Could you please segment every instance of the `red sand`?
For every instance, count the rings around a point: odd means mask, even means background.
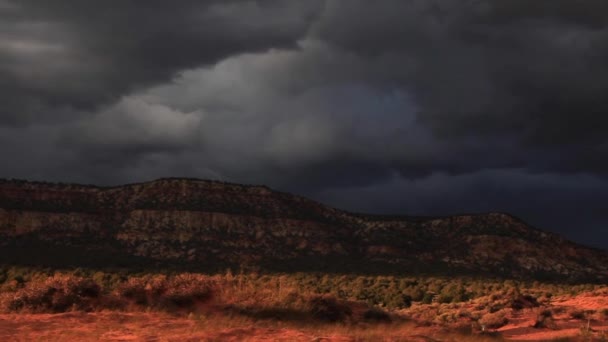
[[[514,312],[509,318],[509,324],[497,330],[506,338],[524,341],[538,341],[581,336],[581,330],[586,330],[588,324],[595,337],[604,334],[608,337],[608,322],[605,318],[601,320],[595,314],[590,321],[584,319],[582,320],[572,319],[569,313],[576,310],[587,310],[596,312],[599,310],[608,309],[608,296],[604,295],[595,295],[591,293],[587,293],[572,297],[560,297],[556,298],[552,301],[551,308],[555,311],[560,311],[564,313],[554,315],[553,320],[555,326],[551,328],[535,328],[533,327],[540,309],[530,310],[524,310],[520,312]]]
[[[94,313],[75,312],[59,314],[10,314],[0,315],[0,341],[144,341],[148,342],[163,341],[185,342],[190,341],[368,341],[384,340],[389,341],[462,341],[439,326],[418,326],[413,322],[402,324],[357,326],[339,325],[302,326],[272,321],[255,321],[237,316],[228,317],[215,313],[209,313],[205,316],[196,316],[185,317],[156,312],[132,312],[126,313],[106,311]],[[497,330],[505,339],[523,341],[538,341],[581,336],[581,327],[587,326],[587,321],[572,319],[569,314],[574,310],[602,310],[608,308],[608,295],[583,294],[572,298],[554,298],[551,309],[561,313],[554,316],[552,328],[533,328],[541,308],[513,311],[508,315],[509,324]],[[595,313],[589,324],[595,337],[608,336],[608,321]],[[474,341],[485,340],[479,334],[461,340]]]

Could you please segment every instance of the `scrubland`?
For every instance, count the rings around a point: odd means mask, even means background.
[[[373,276],[299,273],[291,274],[264,274],[227,271],[221,274],[154,272],[133,273],[123,270],[100,271],[79,269],[63,271],[12,267],[3,267],[0,272],[0,340],[84,341],[88,340],[181,341],[215,340],[356,341],[394,340],[403,341],[582,340],[608,340],[608,287],[600,284],[564,284],[494,279],[473,278]]]

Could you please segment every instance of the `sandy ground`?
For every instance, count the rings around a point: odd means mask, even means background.
[[[284,329],[275,329],[246,327],[240,328],[227,326],[223,329],[221,321],[213,322],[214,327],[206,327],[202,320],[176,317],[160,313],[125,313],[104,312],[100,313],[31,314],[0,315],[0,341],[152,341],[204,341],[279,340],[303,340],[310,337]],[[250,325],[243,321],[245,327]],[[238,324],[234,321],[231,325]]]
[[[450,337],[446,331],[435,327],[425,327],[412,325],[397,327],[374,327],[367,332],[359,328],[349,331],[348,327],[343,326],[334,328],[322,327],[316,329],[312,327],[300,328],[275,324],[258,324],[233,318],[229,320],[200,318],[175,317],[161,313],[125,313],[104,312],[100,313],[28,314],[0,315],[0,341],[144,341],[149,342],[174,341],[178,342],[197,341],[347,341],[460,341],[466,339],[457,337]],[[533,321],[528,317],[523,317],[519,320],[514,318],[510,324],[498,330],[505,339],[521,341],[539,341],[580,336],[580,327],[583,322],[567,319],[557,320],[558,329],[536,329],[532,327]],[[598,324],[591,325],[597,331],[608,331],[608,323]],[[465,340],[474,341],[482,341],[481,336],[473,336]]]
[[[197,341],[412,341],[436,342],[441,341],[492,341],[491,336],[475,335],[468,336],[456,335],[442,327],[419,325],[414,322],[394,323],[385,325],[379,324],[371,324],[354,326],[335,324],[301,325],[291,322],[263,321],[254,321],[249,318],[238,316],[228,316],[211,313],[204,315],[175,315],[159,312],[119,312],[106,311],[93,313],[74,312],[59,314],[8,314],[0,315],[0,341],[144,341],[149,342],[174,341],[178,342]],[[608,308],[608,296],[599,296],[591,294],[585,294],[572,298],[555,298],[551,307],[561,313],[554,315],[552,325],[548,328],[533,328],[539,309],[528,309],[520,311],[512,311],[509,317],[509,324],[497,330],[495,334],[508,340],[525,341],[544,341],[568,338],[581,341],[581,327],[587,326],[587,320],[572,319],[570,313],[573,309],[582,310],[600,310]],[[603,336],[608,338],[608,321],[595,315],[589,323],[594,337],[599,341]]]
[[[586,330],[588,324],[591,331],[590,336],[600,340],[604,338],[608,339],[608,322],[605,318],[601,318],[596,314],[591,316],[590,320],[584,319],[571,319],[570,312],[574,310],[583,310],[596,311],[604,309],[608,309],[608,296],[587,293],[572,297],[567,297],[555,298],[551,304],[551,309],[562,313],[554,315],[552,320],[553,326],[549,328],[533,328],[538,314],[538,309],[526,310],[512,313],[509,318],[509,324],[497,330],[507,339],[523,341],[534,341],[553,340],[563,338],[578,338],[582,336],[581,330]]]
[[[144,341],[149,342],[174,341],[178,342],[197,341],[347,341],[366,341],[383,340],[382,328],[374,328],[367,332],[360,328],[351,331],[345,325],[333,328],[323,327],[316,328],[312,327],[296,328],[292,326],[283,327],[278,323],[255,323],[237,318],[177,317],[162,313],[122,313],[112,312],[90,313],[75,313],[60,314],[22,314],[0,315],[0,341]],[[393,336],[385,339],[396,341],[429,341],[418,337],[393,332]]]
[[[511,319],[511,323],[499,329],[500,334],[507,339],[519,341],[545,341],[563,338],[573,338],[581,336],[581,327],[586,327],[587,321],[574,320],[570,319],[565,316],[556,316],[554,321],[556,326],[553,328],[533,328],[535,321],[531,318],[524,318],[520,320],[515,319]],[[595,321],[591,323],[591,327],[596,337],[600,336],[602,332],[608,332],[608,323]]]

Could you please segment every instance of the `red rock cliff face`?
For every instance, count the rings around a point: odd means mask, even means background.
[[[67,262],[86,263],[87,257],[98,255],[121,255],[127,258],[202,268],[221,265],[272,268],[285,270],[382,271],[414,272],[425,271],[499,274],[507,276],[538,276],[601,279],[608,276],[608,258],[605,252],[579,246],[554,235],[534,229],[510,215],[496,213],[437,218],[389,217],[358,215],[336,210],[298,196],[272,191],[267,188],[188,179],[163,179],[158,181],[109,188],[14,181],[0,181],[0,247],[8,257],[21,253],[20,261],[28,260],[28,254],[42,254],[50,245],[56,251],[77,249],[86,255],[83,259],[67,256]]]

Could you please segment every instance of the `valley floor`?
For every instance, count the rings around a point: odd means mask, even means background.
[[[347,341],[490,341],[494,338],[455,336],[450,337],[444,330],[431,327],[418,327],[411,323],[364,326],[329,325],[309,326],[285,325],[278,322],[253,322],[246,319],[223,317],[178,317],[163,313],[120,313],[116,312],[82,313],[75,312],[59,314],[22,314],[0,315],[0,340],[5,341],[160,341]]]
[[[245,340],[309,340],[314,337],[298,331],[281,328],[255,327],[247,322],[208,320],[202,320],[174,317],[157,313],[119,313],[110,312],[89,314],[81,313],[49,314],[29,315],[25,314],[7,315],[0,317],[0,339],[4,341],[152,341]]]
[[[608,341],[608,286],[597,284],[570,285],[520,281],[462,278],[410,278],[404,277],[296,274],[261,275],[253,274],[238,274],[211,275],[183,273],[169,275],[159,274],[76,273],[26,271],[12,268],[4,272],[4,281],[0,286],[0,341],[143,341],[150,342],[173,341],[390,341],[437,342],[534,341]]]
[[[172,314],[161,312],[128,312],[104,311],[91,313],[73,312],[54,314],[35,314],[17,313],[0,315],[0,341],[144,341],[148,342],[163,341],[343,341],[472,341],[502,341],[506,340],[523,341],[605,341],[608,334],[608,321],[590,320],[590,332],[584,332],[587,322],[571,318],[566,312],[553,316],[554,326],[534,329],[536,311],[525,310],[509,314],[509,324],[486,334],[475,333],[461,334],[445,326],[421,324],[406,320],[399,322],[355,325],[334,323],[320,323],[314,324],[268,320],[254,320],[250,318],[206,311],[198,314]],[[560,306],[565,305],[589,309],[600,306],[607,298],[582,297],[558,303],[552,308],[559,311]]]

